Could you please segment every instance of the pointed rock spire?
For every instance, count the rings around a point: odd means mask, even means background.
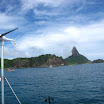
[[[79,52],[78,51],[75,46],[74,46],[72,50],[72,56],[80,56]]]

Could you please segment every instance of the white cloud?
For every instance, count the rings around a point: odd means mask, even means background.
[[[54,16],[58,14],[58,12],[56,11],[51,11],[51,12],[46,10],[42,10],[34,9],[35,16],[36,15],[42,15],[40,16],[44,15],[53,16],[54,14]]]
[[[12,29],[17,27],[21,25],[22,23],[23,25],[23,20],[25,23],[25,19],[23,17],[17,16],[10,16],[4,13],[0,13],[0,29]]]
[[[76,44],[74,39],[73,36],[72,37],[69,33],[68,35],[65,31],[66,35],[65,37],[65,34],[51,33],[46,32],[45,34],[41,34],[36,36],[37,35],[33,35],[36,33],[32,34],[27,34],[27,36],[22,37],[21,40],[20,40],[16,43],[19,45],[18,49],[22,51],[26,51],[31,52],[29,51],[34,51],[34,54],[31,55],[35,56],[37,54],[49,54],[47,53],[55,54],[59,56],[63,56],[61,55],[67,56],[62,52],[64,51],[65,53],[66,48],[72,47],[71,48],[71,49],[68,50],[71,51],[73,45],[74,44]],[[58,50],[60,51],[57,51]]]
[[[79,10],[83,9],[84,5],[86,4],[86,0],[21,0],[22,5],[22,9],[24,10],[28,10],[36,8],[41,4],[45,7],[58,8],[56,9],[62,8],[68,6],[68,10],[70,8],[72,8],[76,5],[80,6],[77,8],[77,11],[81,11]]]
[[[39,4],[43,4],[45,6],[49,6],[54,7],[63,6],[65,4],[73,4],[84,3],[87,1],[85,0],[56,0],[58,1],[54,0],[21,0],[21,2],[25,10],[26,9],[33,8],[39,5]],[[62,6],[62,4],[63,4],[63,5]]]
[[[54,0],[21,0],[22,4],[23,7],[21,7],[25,10],[26,9],[32,9],[36,7],[40,4],[43,4],[45,6],[49,6],[56,7],[60,5],[61,4],[67,0],[56,0],[58,1]]]
[[[8,58],[11,59],[19,57],[32,57],[34,55],[30,55],[32,54],[27,51],[23,51],[14,49],[11,48],[11,49],[7,47],[4,46],[4,58]],[[1,55],[1,51],[0,53]]]
[[[95,24],[89,25],[91,26],[84,27],[80,30],[81,32],[81,36],[79,37],[83,37],[78,41],[81,42],[96,42],[102,40],[104,40],[104,34],[103,36],[104,31],[103,26],[104,28],[104,21],[102,21],[100,22]]]

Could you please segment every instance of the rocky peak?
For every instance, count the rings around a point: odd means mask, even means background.
[[[79,52],[78,51],[75,46],[74,46],[72,50],[72,56],[80,56]]]

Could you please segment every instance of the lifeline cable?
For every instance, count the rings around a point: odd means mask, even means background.
[[[19,103],[20,104],[21,104],[21,103],[14,91],[6,77],[4,77],[6,81],[13,93]]]

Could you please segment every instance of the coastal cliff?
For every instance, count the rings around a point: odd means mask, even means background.
[[[61,57],[60,57],[53,55],[48,54],[46,55],[42,55],[38,57],[35,58],[33,65],[33,67],[49,67],[52,66],[50,67],[57,66],[61,66],[65,65],[64,59]]]

